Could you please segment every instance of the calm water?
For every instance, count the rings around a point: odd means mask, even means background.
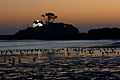
[[[118,40],[76,40],[66,41],[68,40],[64,41],[51,41],[37,40],[20,40],[22,41],[17,40],[5,41],[7,40],[3,40],[1,41],[0,42],[0,49],[32,49],[36,48],[34,49],[41,48],[59,48],[70,47],[74,47],[89,46],[101,45],[110,44],[116,42],[118,42]]]

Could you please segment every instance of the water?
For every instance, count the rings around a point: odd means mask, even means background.
[[[22,79],[29,80],[120,80],[120,56],[93,56],[95,57],[89,56],[84,57],[80,55],[86,54],[84,53],[80,53],[78,56],[75,52],[75,54],[70,54],[70,56],[65,56],[65,54],[63,53],[48,54],[46,53],[38,55],[33,54],[29,55],[1,55],[0,58],[0,80],[6,80],[13,79],[17,80],[19,79],[24,80]],[[119,40],[83,40],[59,41],[53,41],[35,40],[14,40],[8,41],[2,40],[4,41],[0,41],[0,49],[38,49],[55,48],[74,47],[93,46],[97,46],[115,43],[115,42],[119,42]],[[101,52],[95,51],[94,55],[95,54],[99,54]],[[13,57],[14,59],[14,66],[12,65],[13,61]],[[115,49],[116,52],[120,51]]]
[[[111,44],[119,41],[115,40],[72,40],[66,41],[68,40],[60,41],[52,41],[38,40],[3,40],[1,41],[0,42],[0,49],[36,49],[40,48],[38,49],[47,48],[58,48],[71,47],[75,47],[90,46],[103,45],[107,44]]]

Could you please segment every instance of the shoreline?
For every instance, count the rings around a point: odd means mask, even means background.
[[[55,79],[64,80],[68,80],[72,79],[76,80],[79,79],[84,80],[88,79],[92,80],[97,78],[98,80],[103,78],[103,79],[107,80],[111,79],[115,79],[119,80],[120,78],[120,63],[119,65],[120,59],[120,48],[104,48],[94,47],[96,48],[90,47],[78,47],[74,48],[68,47],[70,48],[65,48],[47,49],[14,49],[0,50],[0,79],[3,80],[7,80],[11,79],[11,80],[15,79],[16,80],[21,79],[21,80],[25,79],[26,80],[36,80],[34,79],[43,80],[57,80]]]
[[[0,48],[0,56],[5,55],[5,56],[10,55],[8,56],[13,55],[19,55],[17,56],[22,55],[30,55],[34,54],[39,55],[44,55],[42,54],[46,55],[47,53],[47,55],[52,54],[50,55],[54,54],[52,55],[57,54],[59,54],[57,55],[62,54],[68,56],[72,55],[75,56],[120,56],[120,47],[112,47],[114,46],[110,47],[106,46],[108,47],[104,46],[105,47],[94,46],[89,46],[91,47],[87,46],[85,47],[71,47],[61,48],[47,49],[7,49],[3,50],[5,49],[1,50]]]

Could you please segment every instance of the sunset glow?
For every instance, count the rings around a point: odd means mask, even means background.
[[[24,26],[27,24],[31,25],[32,27],[32,21],[39,17],[40,17],[40,15],[46,12],[55,12],[58,17],[57,21],[74,24],[75,25],[79,26],[80,29],[83,28],[87,29],[89,28],[88,25],[90,26],[93,25],[119,25],[120,21],[120,0],[1,0],[0,3],[0,26],[1,28],[6,27],[16,27],[17,25]],[[80,26],[81,25],[87,25],[87,27]],[[7,21],[7,25],[6,23]]]

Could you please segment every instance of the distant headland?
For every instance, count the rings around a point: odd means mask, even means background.
[[[42,15],[41,14],[41,18],[40,20],[38,19],[33,21],[33,23],[32,27],[27,27],[26,29],[20,30],[16,33],[13,35],[0,35],[0,39],[3,40],[22,40],[26,39],[28,40],[32,39],[45,40],[90,40],[107,39],[120,39],[120,28],[106,28],[92,29],[90,30],[86,33],[80,33],[78,29],[71,24],[67,24],[62,22],[54,22],[57,18],[56,14],[49,12],[47,13],[46,13]]]

